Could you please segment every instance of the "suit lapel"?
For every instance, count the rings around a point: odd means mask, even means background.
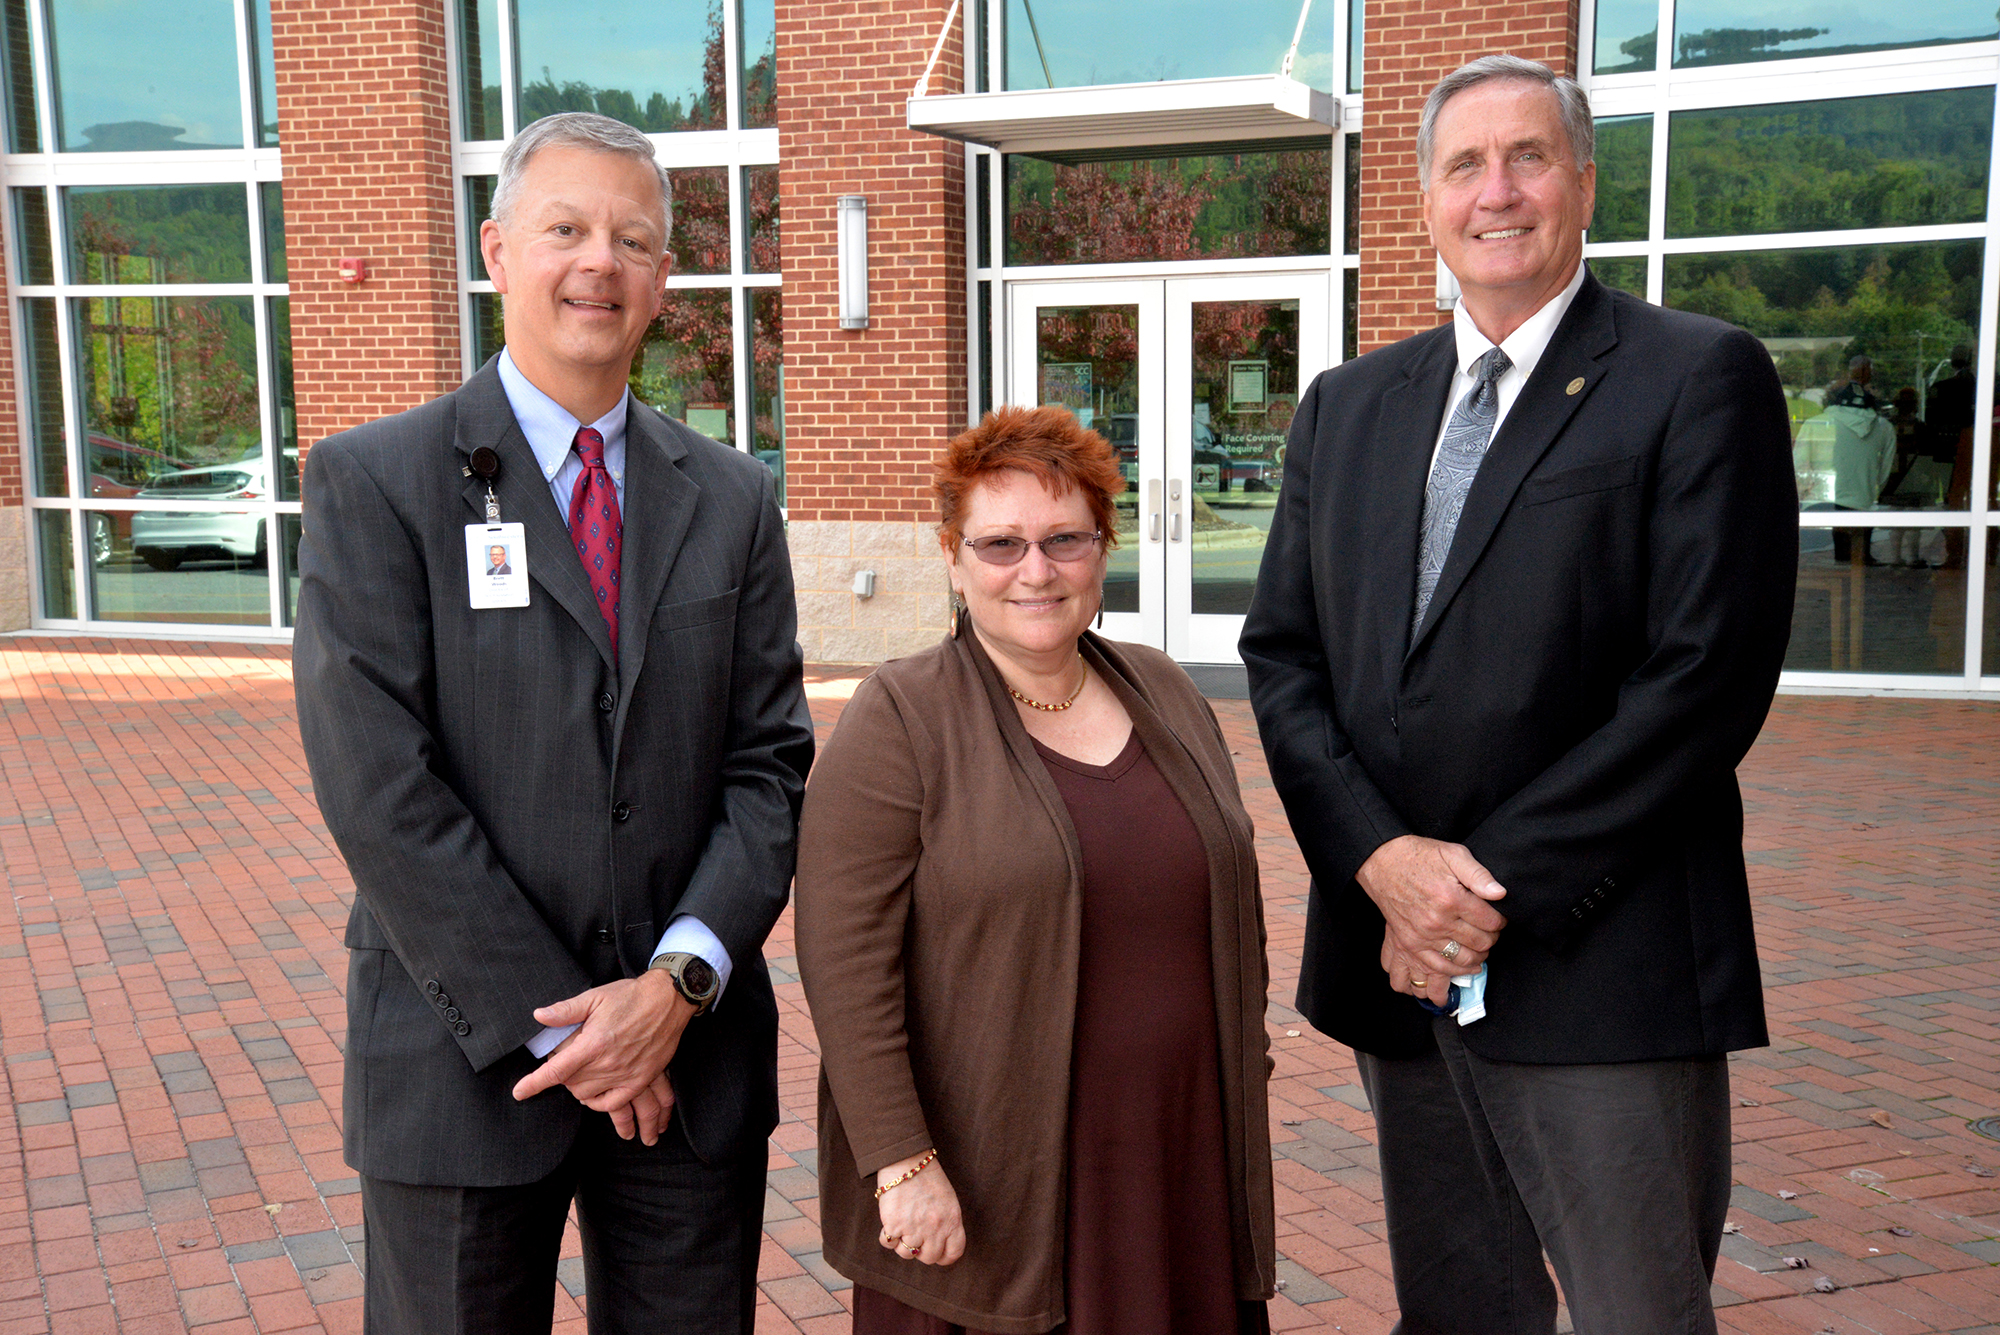
[[[1436,628],[1492,538],[1521,485],[1604,374],[1599,359],[1617,343],[1609,296],[1593,277],[1587,276],[1530,378],[1499,429],[1473,481],[1421,632],[1409,643],[1412,655]]]
[[[1385,678],[1393,698],[1398,692],[1415,592],[1418,538],[1426,481],[1456,362],[1455,341],[1450,324],[1432,333],[1430,343],[1412,358],[1403,381],[1380,399],[1375,437],[1369,446],[1369,482],[1365,492],[1366,551],[1383,565],[1367,583],[1379,593],[1373,630],[1382,653]]]
[[[620,633],[621,680],[635,682],[644,663],[651,621],[692,520],[701,490],[678,465],[688,452],[668,421],[634,398],[627,412],[624,547],[621,560]]]
[[[455,445],[466,458],[482,444],[498,451],[502,466],[494,487],[503,521],[523,523],[529,559],[529,578],[575,619],[597,649],[607,667],[613,668],[609,635],[561,514],[538,462],[515,419],[494,364],[490,362],[461,389]],[[485,522],[485,482],[468,475],[462,492],[469,510],[468,523]]]

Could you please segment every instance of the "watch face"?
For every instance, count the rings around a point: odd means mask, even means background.
[[[714,991],[717,981],[715,970],[707,961],[697,956],[688,960],[681,968],[680,978],[684,991],[692,998],[706,998]]]

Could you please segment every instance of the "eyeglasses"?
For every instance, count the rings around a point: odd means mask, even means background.
[[[1060,563],[1069,563],[1086,559],[1096,548],[1102,536],[1100,531],[1056,533],[1036,542],[1011,535],[997,535],[964,540],[964,545],[970,548],[984,562],[995,565],[1010,566],[1021,561],[1030,547],[1039,547],[1047,559]]]

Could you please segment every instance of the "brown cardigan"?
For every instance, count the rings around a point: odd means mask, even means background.
[[[1065,807],[987,656],[970,633],[879,669],[857,689],[812,773],[803,812],[796,886],[796,939],[802,977],[821,1048],[819,1180],[824,1256],[843,1275],[951,1322],[1000,1335],[1037,1335],[1063,1322],[1068,1092],[1080,933],[1080,849]],[[1265,1090],[1271,1067],[1264,1021],[1267,974],[1256,855],[1229,752],[1211,712],[1183,671],[1156,650],[1083,636],[1083,654],[1124,703],[1148,755],[1185,806],[1208,851],[1211,923],[1237,1296],[1254,1301],[1275,1291],[1274,1208]],[[881,1223],[872,1195],[875,1171],[935,1144],[960,1198],[969,1244],[963,1260],[946,1269],[901,1259],[877,1243]]]

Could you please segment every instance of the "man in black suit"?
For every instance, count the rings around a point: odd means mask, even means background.
[[[1550,1332],[1557,1302],[1541,1259],[1547,1249],[1580,1332],[1714,1331],[1708,1290],[1731,1184],[1727,1052],[1767,1042],[1741,843],[1742,807],[1733,772],[1768,712],[1789,631],[1797,537],[1785,407],[1769,355],[1748,334],[1720,322],[1657,308],[1599,285],[1580,261],[1596,185],[1590,110],[1578,85],[1514,57],[1486,57],[1444,79],[1428,101],[1417,145],[1427,224],[1463,295],[1454,322],[1324,373],[1298,406],[1282,493],[1241,647],[1272,775],[1313,876],[1298,1005],[1316,1027],[1353,1046],[1375,1115],[1401,1332]],[[1455,975],[1463,1014],[1426,1013],[1449,1002]]]
[[[776,1003],[760,949],[789,893],[799,803],[812,750],[782,523],[767,467],[633,401],[625,382],[669,272],[670,189],[645,135],[599,116],[563,114],[530,125],[505,153],[481,249],[505,304],[506,350],[451,395],[319,443],[307,462],[295,672],[301,726],[319,805],[354,877],[344,1103],[346,1161],[359,1171],[367,1244],[365,1327],[371,1332],[548,1332],[558,1251],[572,1200],[582,1233],[591,1331],[745,1332],[753,1329],[767,1134],[776,1123]],[[526,603],[497,607],[485,572],[494,525],[520,527],[505,544]]]

